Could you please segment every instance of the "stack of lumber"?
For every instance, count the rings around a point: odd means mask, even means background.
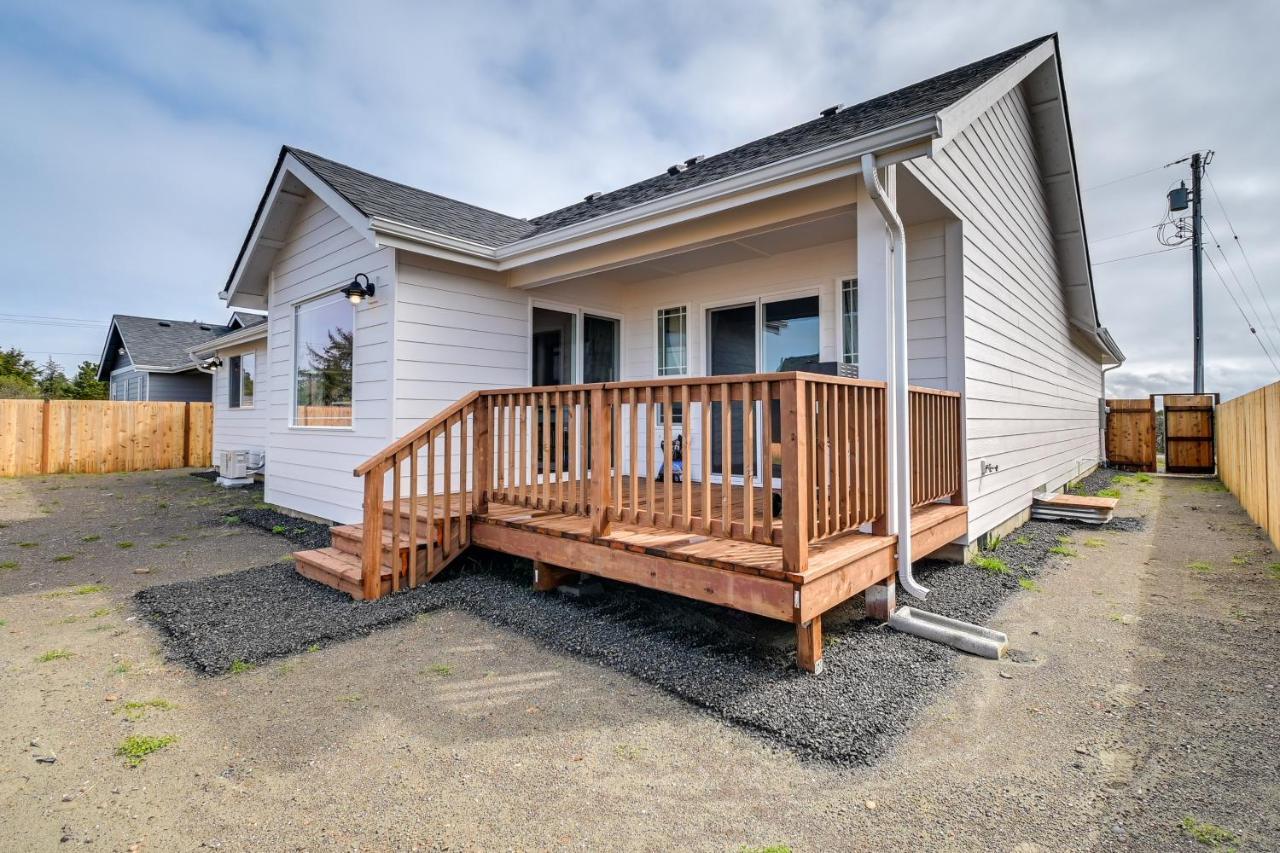
[[[1076,521],[1094,524],[1103,524],[1110,521],[1118,501],[1116,498],[1079,496],[1075,495],[1041,492],[1033,495],[1032,518],[1039,520],[1066,521]]]

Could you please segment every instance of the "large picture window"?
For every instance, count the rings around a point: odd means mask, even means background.
[[[228,376],[229,380],[228,399],[229,408],[249,408],[253,407],[254,389],[254,381],[256,374],[256,357],[254,353],[248,353],[238,356],[234,356],[229,359],[229,365]]]
[[[294,372],[295,400],[294,426],[302,427],[349,427],[352,423],[352,383],[354,308],[340,293],[297,305],[294,326],[295,349]]]
[[[857,279],[846,279],[841,282],[841,301],[842,311],[841,315],[842,331],[842,361],[846,364],[858,365],[858,284]]]

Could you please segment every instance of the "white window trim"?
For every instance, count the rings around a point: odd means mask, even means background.
[[[348,433],[354,432],[356,420],[356,358],[358,326],[357,319],[359,307],[352,304],[352,331],[353,337],[351,423],[345,426],[318,425],[314,426],[296,424],[297,406],[297,342],[299,309],[307,304],[342,295],[337,293],[324,293],[290,303],[291,329],[290,335],[291,357],[291,370],[289,379],[291,387],[290,398],[289,431]]]
[[[859,297],[861,293],[856,272],[837,276],[834,283],[835,303],[835,323],[836,359],[837,363],[843,364],[846,348],[848,343],[845,339],[844,310],[844,301],[843,294],[845,281],[853,281],[859,288]],[[855,354],[855,359],[851,362],[855,368],[859,368],[860,352]]]
[[[256,384],[257,365],[256,350],[250,350],[245,352],[238,353],[227,357],[226,361],[228,366],[227,373],[228,382],[227,389],[227,410],[232,411],[253,410],[254,402],[244,405],[243,370],[243,360],[246,355],[254,359],[254,371]],[[239,393],[237,397],[238,404],[234,406],[230,405],[230,395],[232,379],[232,372],[229,364],[234,357],[240,359],[241,368]],[[254,396],[256,399],[256,390]]]
[[[655,308],[653,313],[654,323],[654,353],[652,365],[652,376],[655,380],[660,379],[686,377],[694,375],[692,362],[693,350],[692,344],[693,336],[692,320],[693,314],[693,305],[689,303],[660,305]],[[661,374],[662,329],[660,324],[662,312],[683,309],[685,313],[685,365],[682,373]]]
[[[568,384],[581,384],[584,373],[585,338],[584,323],[584,314],[617,321],[618,325],[618,341],[617,364],[618,381],[622,381],[625,364],[626,324],[624,315],[613,311],[591,307],[577,306],[545,299],[529,299],[527,315],[526,348],[526,364],[525,375],[528,382],[532,384],[532,347],[533,309],[538,308],[573,315],[575,319],[574,338],[574,355],[571,367],[572,376]]]

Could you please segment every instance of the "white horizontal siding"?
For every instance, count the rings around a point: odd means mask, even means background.
[[[266,500],[288,508],[340,523],[360,520],[363,482],[351,474],[354,467],[385,446],[391,439],[393,325],[396,295],[394,249],[377,248],[313,195],[300,208],[273,265],[268,304],[269,335],[260,369],[262,385],[268,386]],[[377,296],[355,308],[355,350],[353,360],[353,426],[349,429],[293,428],[294,307],[300,302],[338,290],[359,272],[378,280]]]
[[[232,450],[267,451],[269,401],[272,387],[266,376],[269,367],[266,340],[260,340],[218,351],[224,366],[212,376],[213,400],[213,464],[218,465],[223,451]],[[241,356],[247,353],[254,353],[257,375],[255,382],[253,403],[251,407],[233,409],[229,407],[230,360],[231,356]]]
[[[963,221],[963,278],[966,429],[971,540],[1029,507],[1034,490],[1058,488],[1095,465],[1098,453],[1097,404],[1101,368],[1072,341],[1065,298],[1027,105],[1020,88],[993,105],[931,162],[911,166],[926,185],[959,212]],[[983,461],[1000,466],[997,472],[982,474]]]

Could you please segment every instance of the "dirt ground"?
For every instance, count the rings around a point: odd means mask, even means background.
[[[637,681],[459,613],[436,612],[359,639],[214,679],[165,663],[156,634],[135,617],[130,595],[142,586],[276,562],[289,547],[276,535],[209,522],[252,497],[225,493],[181,472],[0,481],[0,668],[0,849],[198,850],[752,849],[781,844],[795,850],[1198,850],[1211,838],[1241,850],[1280,850],[1280,730],[1274,722],[1280,673],[1280,558],[1231,497],[1210,481],[1161,478],[1124,486],[1123,512],[1149,516],[1142,532],[1079,531],[1057,569],[1007,603],[990,624],[1009,633],[1016,654],[1002,664],[964,658],[960,682],[917,717],[911,734],[873,768],[847,772],[797,758]],[[131,735],[175,738],[133,769],[114,751]]]

